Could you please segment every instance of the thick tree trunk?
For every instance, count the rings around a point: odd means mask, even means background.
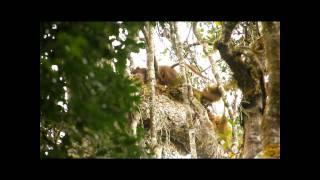
[[[260,152],[261,148],[260,132],[260,128],[262,117],[261,113],[257,112],[248,112],[247,115],[244,115],[244,141],[243,158],[253,158]]]
[[[242,53],[239,51],[233,51],[229,46],[229,42],[231,34],[233,29],[237,23],[233,22],[224,22],[222,28],[222,34],[221,38],[215,45],[219,51],[221,56],[229,66],[233,72],[233,75],[237,82],[244,95],[244,100],[248,101],[248,103],[243,103],[243,107],[246,112],[247,116],[244,116],[244,125],[245,129],[244,136],[245,134],[244,143],[244,158],[252,158],[256,156],[261,150],[259,134],[260,134],[260,128],[258,127],[263,118],[262,113],[263,105],[263,91],[261,85],[261,74],[258,68],[249,64],[243,63],[240,58]]]
[[[264,22],[262,31],[264,38],[264,43],[266,59],[267,60],[266,67],[269,74],[269,83],[267,89],[268,98],[266,104],[265,116],[262,122],[262,135],[263,153],[262,157],[271,158],[280,158],[280,22]]]

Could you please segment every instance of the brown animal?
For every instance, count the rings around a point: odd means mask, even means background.
[[[179,65],[181,64],[177,63],[171,66],[159,66],[159,68],[157,71],[157,64],[155,60],[155,64],[156,76],[158,80],[159,84],[163,85],[174,86],[182,84],[181,78],[174,68],[174,67]],[[196,68],[191,65],[184,63],[190,70],[201,77],[205,79],[210,80],[210,79],[204,76],[199,72],[196,69]]]
[[[200,101],[202,105],[207,106],[213,102],[219,101],[222,96],[222,94],[218,88],[219,87],[215,87],[211,86],[206,88],[201,91],[197,89],[193,88],[193,93],[194,97]]]
[[[176,66],[180,64],[175,64],[171,66],[159,66],[158,73],[157,71],[156,76],[158,84],[162,85],[166,85],[170,87],[174,87],[182,83],[178,73],[173,69]],[[222,94],[217,86],[210,86],[205,88],[201,91],[194,88],[193,89],[194,96],[205,106],[207,106],[213,102],[219,101],[222,96]],[[143,83],[147,83],[147,69],[138,67],[131,72],[136,77]]]
[[[230,148],[232,144],[232,128],[229,124],[227,118],[224,113],[222,115],[218,115],[216,116],[212,114],[211,113],[207,108],[207,110],[209,118],[213,124],[215,124],[216,131],[219,137],[219,139],[223,140],[225,142],[223,145],[224,148],[227,152],[229,148],[230,150]]]
[[[171,86],[177,85],[180,81],[179,74],[172,68],[176,65],[172,66],[159,66],[158,70],[156,73],[156,78],[158,83],[162,85],[166,85]],[[132,74],[142,82],[145,83],[147,83],[147,69],[145,68],[136,67],[131,73]]]
[[[142,68],[138,67],[136,68],[133,70],[132,70],[131,74],[135,75],[133,76],[135,77],[142,83],[147,83],[147,70],[146,68]]]
[[[223,94],[222,93],[218,87],[219,86],[208,86],[201,91],[200,98],[201,103],[205,106],[207,106],[213,102],[219,101]],[[235,88],[236,87],[236,83],[235,81],[231,81],[226,84],[223,85],[224,90],[227,91]],[[192,91],[198,93],[199,90],[195,91],[196,90]]]
[[[226,116],[225,118],[224,112],[222,116],[217,115],[213,115],[210,111],[211,110],[207,109],[208,116],[211,122],[214,123],[219,133],[223,133],[227,131],[228,126],[228,122]]]
[[[172,87],[182,84],[181,78],[180,77],[176,70],[175,71],[174,67],[179,65],[181,64],[177,63],[171,66],[161,65],[163,66],[158,66],[158,64],[155,56],[154,58],[154,65],[157,82],[162,85],[166,85]],[[140,79],[143,83],[146,83],[147,81],[147,70],[146,68],[142,68],[138,67],[131,72],[131,73],[136,75],[136,77]],[[201,77],[209,80],[208,78],[204,76],[199,72],[192,66],[188,64],[184,63],[190,70]]]
[[[179,64],[175,64],[171,66],[167,66],[163,65],[164,66],[158,66],[157,60],[155,59],[154,63],[155,73],[158,84],[170,86],[174,86],[179,84],[180,83],[181,83],[179,75],[174,68],[174,67],[178,65]],[[138,67],[132,71],[131,74],[133,74],[144,83],[147,83],[147,70],[146,68],[142,68]]]
[[[201,91],[201,97],[200,99],[202,104],[206,106],[211,103],[216,101],[220,100],[221,96],[222,98],[222,94],[221,92],[217,86],[210,86],[208,87],[207,87]]]
[[[194,73],[201,77],[210,81],[212,81],[210,79],[201,74],[201,72],[200,72],[196,69],[197,68],[193,66],[186,63],[182,63],[187,67]],[[173,67],[181,64],[177,63],[173,65],[171,66]]]
[[[176,65],[172,65],[174,66],[159,66],[159,70],[156,74],[156,78],[157,78],[159,84],[163,85],[172,86],[170,87],[175,86],[181,84],[180,76],[179,75],[173,67]]]
[[[179,75],[174,68],[174,67],[178,65],[179,64],[175,64],[171,66],[167,66],[165,65],[159,66],[157,61],[155,56],[154,58],[154,65],[156,76],[157,82],[162,85],[166,85],[172,87],[178,85],[182,83]]]
[[[157,78],[159,82],[159,84],[163,85],[174,86],[182,84],[181,78],[174,68],[174,67],[179,65],[181,64],[177,63],[171,66],[159,66],[159,70],[157,72],[157,68],[155,68],[157,73]],[[190,70],[201,77],[205,79],[210,80],[210,79],[204,76],[199,72],[196,69],[196,68],[188,64],[184,63]],[[156,60],[155,62],[155,66],[157,66]]]

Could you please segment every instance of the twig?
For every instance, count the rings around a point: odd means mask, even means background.
[[[185,42],[186,43],[189,37],[192,27],[192,25],[190,25],[189,31],[186,39]]]

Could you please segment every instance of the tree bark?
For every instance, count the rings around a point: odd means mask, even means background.
[[[188,107],[190,107],[190,104],[189,97],[193,95],[192,88],[189,81],[187,81],[185,66],[185,62],[184,62],[182,50],[181,39],[178,33],[177,22],[172,22],[170,23],[172,42],[173,48],[175,51],[176,55],[177,55],[180,66],[180,72],[183,85],[182,91],[183,101],[187,106]],[[186,112],[186,116],[188,124],[189,133],[190,149],[192,158],[197,158],[196,144],[195,139],[196,133],[194,127],[193,129],[193,125],[191,113],[189,108]]]
[[[157,133],[155,123],[156,122],[155,117],[155,86],[156,80],[155,80],[154,59],[154,49],[153,34],[154,30],[150,22],[146,22],[143,31],[143,33],[147,42],[146,51],[147,49],[147,79],[148,79],[147,83],[148,87],[150,90],[150,100],[149,98],[150,106],[150,119],[151,125],[150,129],[151,137],[151,146],[155,154],[156,159],[157,158],[161,158],[161,152],[158,148],[157,141]]]
[[[261,149],[260,132],[260,127],[262,118],[260,114],[258,112],[254,111],[253,112],[249,112],[243,117],[244,119],[244,142],[243,157],[246,158],[253,158],[259,153]]]
[[[256,156],[261,150],[261,144],[259,136],[260,132],[259,124],[262,120],[263,116],[262,111],[263,107],[262,103],[264,100],[261,79],[262,74],[256,66],[241,62],[241,52],[236,50],[232,50],[228,44],[233,29],[237,23],[233,22],[224,22],[222,25],[222,35],[220,40],[216,42],[215,46],[219,51],[221,56],[226,62],[229,66],[233,72],[233,76],[237,81],[239,88],[243,91],[244,99],[249,103],[242,103],[246,115],[244,117],[244,125],[245,129],[244,136],[245,134],[244,143],[244,158],[252,158]]]
[[[280,22],[264,22],[262,31],[264,38],[264,43],[266,59],[267,63],[266,64],[267,71],[269,72],[269,83],[267,89],[268,98],[267,98],[265,114],[264,118],[262,122],[262,137],[263,153],[263,157],[270,158],[280,158]]]

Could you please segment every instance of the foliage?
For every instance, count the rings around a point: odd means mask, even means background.
[[[143,129],[138,129],[137,137],[130,136],[128,121],[131,112],[135,111],[140,101],[138,92],[140,84],[127,77],[127,60],[131,52],[138,53],[140,49],[145,49],[146,45],[139,40],[138,33],[143,26],[144,22],[40,22],[40,158],[120,158],[129,157],[136,158],[149,156],[137,146],[144,134]],[[258,22],[239,22],[231,34],[230,48],[250,48],[253,42],[260,37]],[[193,26],[191,22],[185,22],[190,29],[186,39],[182,44],[182,53],[187,62],[201,72],[211,66],[204,64],[208,57],[199,51],[202,42],[187,42],[188,38]],[[218,21],[199,22],[198,27],[202,40],[208,43],[208,53],[214,55],[218,52],[213,45],[222,35],[222,27],[225,23]],[[232,145],[232,127],[237,127],[236,134],[239,140],[239,144],[243,144],[243,124],[241,116],[233,120],[228,120],[230,126],[225,126],[219,134],[221,139],[225,142],[224,146],[227,150]],[[233,72],[224,59],[217,58],[214,71],[218,72],[222,84],[235,81]],[[152,22],[161,40],[169,40],[175,36],[171,30],[168,22]],[[192,73],[188,72],[187,75],[192,85],[198,88],[202,88],[208,85],[207,82]],[[172,51],[172,46],[169,45],[159,52],[164,56],[170,53],[170,60],[174,62],[177,58]],[[263,150],[266,156],[279,153],[277,147],[269,147]],[[244,58],[238,57],[242,61],[246,62]],[[196,98],[199,98],[199,94],[195,93]],[[206,76],[212,75],[210,71]]]
[[[128,127],[127,117],[134,109],[139,102],[139,96],[134,95],[138,90],[137,86],[125,75],[127,59],[130,52],[135,52],[144,47],[144,43],[137,43],[135,38],[141,26],[139,22],[122,23],[109,22],[40,22],[40,29],[40,150],[40,157],[51,157],[55,158],[66,157],[139,157],[141,152],[136,143],[141,136],[140,132],[137,138],[131,137],[127,131]],[[121,42],[115,46],[115,41]]]

